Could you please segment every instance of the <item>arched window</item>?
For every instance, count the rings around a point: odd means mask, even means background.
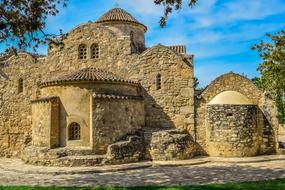
[[[81,44],[79,47],[78,52],[78,58],[81,59],[86,59],[87,57],[87,46],[85,44]]]
[[[132,30],[130,33],[130,39],[133,44],[134,38],[134,32]]]
[[[68,139],[71,140],[80,140],[80,125],[78,123],[74,122],[70,124],[68,130]]]
[[[21,77],[18,81],[18,93],[22,93],[24,89],[24,82],[22,78]]]
[[[96,43],[92,45],[91,48],[91,57],[92,59],[96,59],[99,58],[99,45]]]
[[[157,90],[161,89],[161,74],[157,74],[156,81],[156,86]]]

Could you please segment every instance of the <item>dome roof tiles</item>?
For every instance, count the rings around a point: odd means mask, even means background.
[[[96,22],[96,23],[100,23],[117,22],[126,22],[138,24],[142,26],[147,30],[147,28],[146,26],[142,24],[138,21],[129,13],[123,9],[119,8],[113,8],[106,13],[101,16]]]
[[[95,68],[85,68],[78,71],[72,72],[68,74],[63,75],[52,79],[45,82],[41,83],[40,87],[46,86],[50,86],[55,84],[64,83],[68,83],[84,81],[100,81],[113,82],[132,83],[136,83],[136,82],[128,80],[123,79],[112,73],[101,69]]]

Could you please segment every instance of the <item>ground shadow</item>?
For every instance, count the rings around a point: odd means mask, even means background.
[[[285,169],[282,167],[275,167],[271,169],[264,164],[257,167],[246,165],[228,165],[230,166],[222,165],[210,165],[191,166],[169,167],[159,167],[142,169],[125,171],[104,173],[65,175],[57,175],[50,178],[50,176],[44,176],[45,179],[38,178],[37,184],[41,185],[56,185],[63,186],[61,185],[74,186],[110,186],[115,187],[121,186],[128,187],[151,186],[184,186],[217,183],[230,183],[235,182],[258,181],[263,181],[265,180],[285,177]],[[215,189],[223,189],[221,186],[217,185]],[[191,188],[179,188],[182,189],[195,189],[195,187]],[[240,188],[231,188],[235,190]],[[138,189],[137,187],[132,189]],[[22,177],[26,178],[27,176]]]

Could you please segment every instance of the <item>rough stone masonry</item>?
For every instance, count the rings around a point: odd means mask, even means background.
[[[231,72],[216,78],[203,92],[194,92],[194,76],[193,55],[186,54],[186,47],[182,45],[166,46],[160,44],[149,48],[145,47],[145,34],[148,28],[121,8],[115,8],[102,15],[97,21],[80,24],[58,39],[60,43],[49,43],[47,56],[37,56],[23,52],[13,55],[3,56],[0,60],[0,155],[8,157],[21,157],[27,162],[35,164],[54,165],[96,165],[133,162],[144,160],[171,160],[188,159],[196,155],[223,156],[252,156],[260,154],[278,154],[278,122],[275,104],[247,78]],[[225,96],[221,93],[233,93],[235,96]],[[231,115],[225,115],[230,109]]]

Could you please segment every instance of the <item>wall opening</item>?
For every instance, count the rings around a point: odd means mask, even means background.
[[[22,93],[24,90],[24,82],[22,78],[21,77],[18,81],[18,93]]]
[[[99,45],[96,43],[92,45],[91,48],[91,58],[94,59],[98,59],[99,57]]]
[[[81,135],[80,134],[80,125],[78,123],[74,122],[70,124],[68,130],[68,140],[80,140]]]
[[[157,90],[161,89],[161,74],[158,74],[156,78],[156,88]]]
[[[226,117],[232,117],[233,115],[233,113],[228,113],[227,112]]]
[[[79,44],[78,54],[78,58],[81,59],[87,59],[87,46],[85,44],[81,44],[80,46]]]

